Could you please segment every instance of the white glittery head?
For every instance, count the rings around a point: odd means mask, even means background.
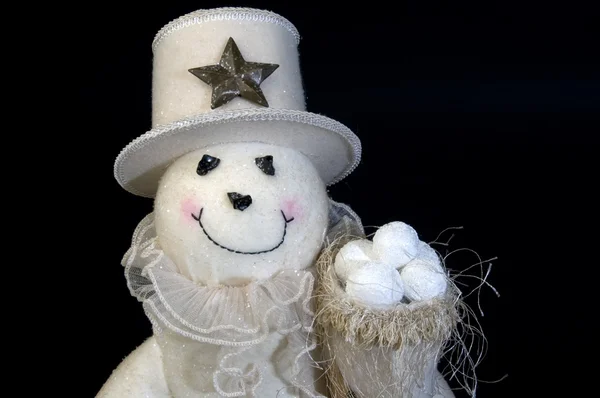
[[[303,269],[311,266],[322,245],[328,225],[329,202],[324,183],[308,158],[293,149],[265,144],[232,143],[209,147],[183,156],[168,169],[161,181],[155,201],[155,222],[158,240],[165,254],[174,261],[180,272],[194,281],[212,285],[222,284],[237,285],[268,278],[281,269]]]
[[[154,197],[158,181],[170,163],[184,154],[216,144],[235,142],[263,142],[299,150],[311,160],[325,184],[334,184],[347,176],[358,165],[361,154],[361,142],[347,127],[332,119],[306,111],[298,48],[299,35],[295,27],[286,19],[272,12],[246,8],[219,8],[197,11],[183,16],[169,23],[157,34],[153,44],[154,54],[152,88],[152,129],[126,146],[116,159],[114,171],[116,180],[127,190],[141,196]],[[259,89],[269,106],[260,105],[244,97],[236,96],[224,104],[213,109],[214,86],[189,71],[206,67],[222,68],[222,59],[233,59],[223,56],[230,40],[234,41],[245,62],[277,65],[276,69],[262,80],[262,72],[240,73],[240,78],[217,84],[227,88],[227,92],[242,80],[252,76],[260,80]],[[244,80],[244,90],[257,90]]]

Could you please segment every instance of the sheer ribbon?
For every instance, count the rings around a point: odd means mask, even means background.
[[[314,267],[303,270],[283,270],[268,279],[252,282],[244,286],[230,286],[208,287],[193,282],[179,273],[175,265],[164,253],[159,246],[154,225],[154,217],[151,212],[140,222],[133,235],[131,246],[122,261],[129,290],[143,305],[145,312],[153,326],[155,333],[160,333],[166,328],[171,332],[199,342],[221,346],[218,359],[218,366],[213,375],[213,387],[222,397],[254,396],[254,392],[261,381],[260,371],[254,366],[245,372],[236,365],[235,356],[262,342],[273,332],[279,332],[295,343],[287,346],[285,356],[293,359],[288,382],[310,397],[318,397],[312,386],[303,384],[302,372],[317,344],[313,329],[314,311],[312,296],[315,281]],[[357,215],[346,205],[330,201],[329,233],[325,244],[341,233],[364,234],[361,222]]]

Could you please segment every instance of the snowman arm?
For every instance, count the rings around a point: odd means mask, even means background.
[[[150,337],[141,345],[123,360],[110,376],[96,396],[96,398],[128,398],[138,397],[161,398],[171,397],[165,378],[163,370],[161,353],[154,337]]]

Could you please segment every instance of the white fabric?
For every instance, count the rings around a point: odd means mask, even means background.
[[[185,155],[172,164],[162,178],[154,203],[156,229],[163,252],[177,265],[180,272],[193,281],[208,285],[242,285],[254,280],[266,279],[281,269],[301,269],[312,266],[321,248],[328,226],[328,197],[325,185],[308,159],[296,150],[262,144],[231,143],[212,147]],[[197,165],[205,154],[219,159],[219,165],[203,177],[196,173]],[[244,211],[236,210],[227,196],[229,191],[251,196],[252,202]],[[255,157],[273,156],[274,176],[267,175],[256,166]],[[229,250],[256,253],[251,255],[236,253]],[[201,225],[196,218],[202,210]]]
[[[114,167],[115,178],[123,188],[134,194],[145,197],[154,197],[160,178],[172,161],[185,154],[209,146],[234,142],[258,142],[272,144],[295,149],[307,156],[314,164],[326,184],[331,185],[340,181],[352,172],[359,164],[362,150],[360,140],[346,127],[338,122],[327,117],[301,111],[265,108],[234,111],[217,111],[192,117],[153,129],[134,140],[121,151],[116,160]]]
[[[232,7],[222,7],[213,9],[205,9],[192,12],[175,19],[164,26],[156,35],[152,44],[153,51],[157,48],[161,41],[176,31],[192,25],[214,21],[259,21],[278,25],[286,29],[289,33],[293,35],[298,44],[300,40],[300,35],[296,28],[291,22],[279,15],[270,11],[250,8]]]
[[[222,8],[198,11],[183,16],[164,27],[155,38],[152,89],[152,129],[134,140],[122,150],[115,161],[114,174],[120,185],[129,192],[144,197],[154,197],[159,178],[172,161],[189,152],[212,145],[231,142],[263,142],[294,148],[308,156],[315,165],[325,183],[331,185],[341,181],[357,167],[361,156],[361,143],[357,136],[348,128],[335,120],[306,111],[298,51],[298,35],[294,26],[282,17],[262,10]],[[275,63],[281,66],[260,85],[270,107],[263,107],[241,98],[236,98],[229,103],[214,110],[210,109],[212,88],[190,73],[188,69],[217,63],[229,37],[233,37],[245,59],[250,62]]]
[[[198,342],[219,346],[219,350],[214,350],[217,357],[216,369],[210,369],[214,390],[224,396],[252,396],[261,379],[257,369],[252,367],[250,371],[245,371],[245,365],[255,365],[241,363],[237,355],[254,346],[262,344],[274,332],[286,334],[298,333],[307,336],[296,341],[309,341],[313,315],[310,300],[315,279],[309,270],[283,271],[271,279],[251,283],[242,287],[208,287],[196,284],[179,274],[173,264],[158,247],[153,224],[153,218],[150,214],[141,223],[134,237],[134,242],[124,259],[128,285],[132,294],[142,301],[147,314],[153,324],[156,334],[160,336],[163,328],[189,339],[191,344]],[[303,345],[287,347],[289,358],[295,358],[315,347],[309,343],[307,348]],[[301,369],[292,373],[291,385],[301,387],[295,379]],[[193,368],[193,363],[180,365],[188,371]],[[315,392],[307,396],[318,396]],[[166,344],[162,350],[169,350]],[[257,358],[264,361],[270,358]]]
[[[173,398],[169,390],[164,374],[161,350],[157,343],[153,335],[137,348],[123,360],[106,381],[96,396],[96,398],[138,398],[142,397],[153,398]],[[103,344],[106,342],[98,342],[98,344]]]
[[[154,50],[152,91],[153,91],[152,123],[153,127],[170,123],[189,116],[211,112],[211,100],[212,88],[190,73],[187,69],[218,64],[228,39],[233,37],[245,61],[250,62],[276,64],[280,66],[260,86],[268,102],[269,108],[278,109],[305,110],[305,101],[301,78],[297,40],[293,34],[281,24],[257,20],[240,18],[254,11],[237,12],[226,9],[205,11],[215,17],[212,19],[202,18],[203,12],[196,12],[197,18],[191,19],[187,16],[181,17],[192,22],[177,30],[166,29],[172,33],[159,35],[160,39],[155,41]],[[261,108],[261,106],[239,97],[217,109],[222,110]],[[218,19],[219,15],[225,16],[226,12],[230,15],[229,19]],[[263,15],[264,11],[255,11],[259,15]]]
[[[335,353],[335,362],[356,398],[396,398],[400,397],[421,398],[454,398],[454,394],[443,377],[437,369],[438,357],[432,357],[427,360],[428,365],[417,384],[409,386],[399,382],[407,379],[407,375],[414,373],[415,369],[411,367],[411,348],[404,346],[401,351],[396,351],[390,348],[378,347],[365,348],[346,341],[338,333],[330,337],[331,346]]]
[[[276,375],[284,387],[299,392],[288,396],[321,397],[314,387],[318,374],[311,356],[316,344],[312,331],[313,311],[311,301],[314,281],[313,270],[285,270],[267,280],[257,281],[238,287],[209,287],[194,283],[177,272],[176,268],[159,247],[154,227],[153,214],[149,214],[138,226],[133,236],[132,245],[123,258],[127,283],[131,293],[142,302],[147,315],[151,321],[165,358],[165,373],[170,389],[176,389],[182,396],[205,388],[208,396],[260,396],[264,373],[272,378]],[[330,201],[330,231],[337,233],[352,227],[354,231],[364,232],[359,218],[345,206]],[[286,346],[273,357],[273,338],[285,337]],[[182,354],[194,351],[206,353],[206,357]],[[189,348],[180,345],[189,344]]]

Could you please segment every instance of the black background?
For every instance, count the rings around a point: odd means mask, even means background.
[[[598,331],[596,317],[597,236],[594,219],[600,103],[600,65],[596,38],[599,13],[571,5],[446,2],[401,2],[312,6],[301,2],[191,2],[178,1],[128,8],[104,2],[78,22],[85,45],[76,48],[86,65],[78,84],[88,132],[102,137],[83,155],[96,184],[76,187],[88,193],[86,207],[93,208],[98,228],[96,235],[71,237],[92,271],[86,279],[85,345],[79,396],[94,396],[119,362],[152,333],[140,305],[128,292],[120,263],[137,222],[152,209],[152,202],[123,191],[112,177],[113,159],[127,143],[150,128],[152,56],[150,45],[156,32],[170,20],[202,7],[245,6],[272,10],[289,19],[301,33],[300,55],[309,111],[324,114],[349,126],[363,141],[363,162],[349,178],[329,189],[332,197],[353,207],[369,227],[400,219],[414,226],[424,240],[432,240],[446,227],[463,226],[452,241],[452,248],[469,247],[485,258],[497,257],[488,280],[501,293],[499,299],[490,289],[482,288],[480,300],[486,316],[479,318],[488,341],[488,352],[478,371],[480,397],[521,397],[554,394],[566,396],[592,395],[596,388],[593,377]],[[474,263],[474,256],[456,255],[447,264],[458,271]],[[89,238],[97,239],[100,247],[90,255]],[[485,383],[505,377],[500,383]]]

